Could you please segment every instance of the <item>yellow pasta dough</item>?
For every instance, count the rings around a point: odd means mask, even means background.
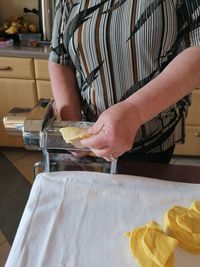
[[[190,209],[194,211],[199,214],[200,214],[200,201],[196,201],[195,203],[194,201],[190,207]]]
[[[179,206],[174,206],[165,214],[164,221],[165,226],[169,234],[177,239],[179,242],[180,247],[181,247],[186,250],[193,253],[198,254],[200,253],[200,215],[192,210]]]
[[[156,230],[147,228],[145,231],[142,241],[142,242],[144,249],[146,255],[154,261],[157,265],[161,267],[166,266],[168,260],[177,246],[178,245],[178,241],[174,238],[170,237],[163,233]]]
[[[147,224],[140,227],[134,229],[130,232],[126,233],[126,235],[129,239],[130,248],[134,257],[136,258],[139,263],[141,267],[174,267],[174,251],[178,245],[182,248],[192,253],[200,254],[200,201],[194,201],[189,209],[181,206],[175,206],[171,208],[165,213],[164,220],[164,225],[166,229],[167,234],[163,232],[161,227],[156,222],[152,221]]]
[[[178,225],[185,230],[190,233],[194,236],[196,236],[196,238],[198,238],[200,234],[200,215],[199,218],[193,217],[191,217],[187,215],[180,215],[182,216],[177,216],[177,220],[176,220]]]
[[[86,128],[80,127],[64,127],[66,128],[61,128],[60,131],[61,132],[64,139],[66,143],[71,143],[76,140],[80,140],[84,138],[91,136],[86,134],[85,135]]]
[[[162,230],[158,224],[154,222],[150,222],[150,223],[141,227],[135,229],[128,234],[129,238],[130,246],[132,253],[139,263],[141,267],[174,267],[174,259],[173,252],[178,243],[178,241],[173,238],[169,237],[162,232]]]

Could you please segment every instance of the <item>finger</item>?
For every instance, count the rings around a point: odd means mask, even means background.
[[[101,130],[103,127],[103,125],[100,120],[97,120],[96,124],[95,122],[94,125],[88,128],[84,131],[85,134],[92,135],[96,135],[100,130],[101,132]]]
[[[85,138],[81,140],[80,141],[81,144],[85,147],[92,149],[101,149],[105,148],[107,141],[107,140],[104,130],[102,129],[101,131],[96,134],[89,137]]]
[[[86,156],[89,155],[90,152],[76,151],[77,152],[73,151],[69,151],[72,155],[78,158],[81,158]]]
[[[104,157],[105,160],[109,162],[111,162],[118,159],[116,157],[115,159],[112,155],[109,157]]]
[[[108,162],[112,162],[111,158],[109,158],[105,157],[104,159]]]
[[[114,152],[110,152],[112,151],[108,148],[106,150],[106,148],[104,149],[92,149],[92,151],[97,157],[104,158],[105,160],[110,162],[116,159],[117,159],[119,154]]]
[[[105,148],[103,149],[91,149],[92,153],[96,155],[97,157],[102,158],[109,157],[109,150]]]

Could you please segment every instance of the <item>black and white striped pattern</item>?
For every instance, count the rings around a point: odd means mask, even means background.
[[[200,45],[200,0],[70,0],[57,0],[54,28],[53,32],[51,60],[61,64],[71,64],[75,67],[86,119],[95,121],[103,111],[114,104],[127,98],[142,87],[159,74],[176,55],[188,46]],[[185,114],[190,103],[188,96],[172,107],[160,114],[156,118],[142,126],[137,136],[134,149],[149,152],[157,152],[165,150],[175,143],[183,141],[184,137],[183,127]]]

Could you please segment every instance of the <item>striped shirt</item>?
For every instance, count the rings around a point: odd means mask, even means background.
[[[114,104],[124,100],[145,85],[159,74],[181,51],[190,46],[200,45],[200,0],[57,0],[51,48],[50,60],[63,65],[71,66],[75,69],[82,102],[83,110],[86,120],[95,121],[102,112]],[[186,96],[177,103],[156,116],[155,118],[141,126],[138,132],[133,149],[144,152],[159,152],[164,151],[176,143],[184,141],[184,121],[190,102],[190,96]]]

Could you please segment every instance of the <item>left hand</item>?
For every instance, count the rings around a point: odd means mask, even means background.
[[[88,129],[86,133],[92,135],[91,137],[81,140],[81,143],[86,147],[90,148],[93,153],[97,156],[106,159],[107,161],[111,161],[115,158],[117,158],[132,148],[136,134],[141,124],[139,115],[138,110],[128,101],[126,100],[111,107],[102,113],[96,123],[92,127]]]

